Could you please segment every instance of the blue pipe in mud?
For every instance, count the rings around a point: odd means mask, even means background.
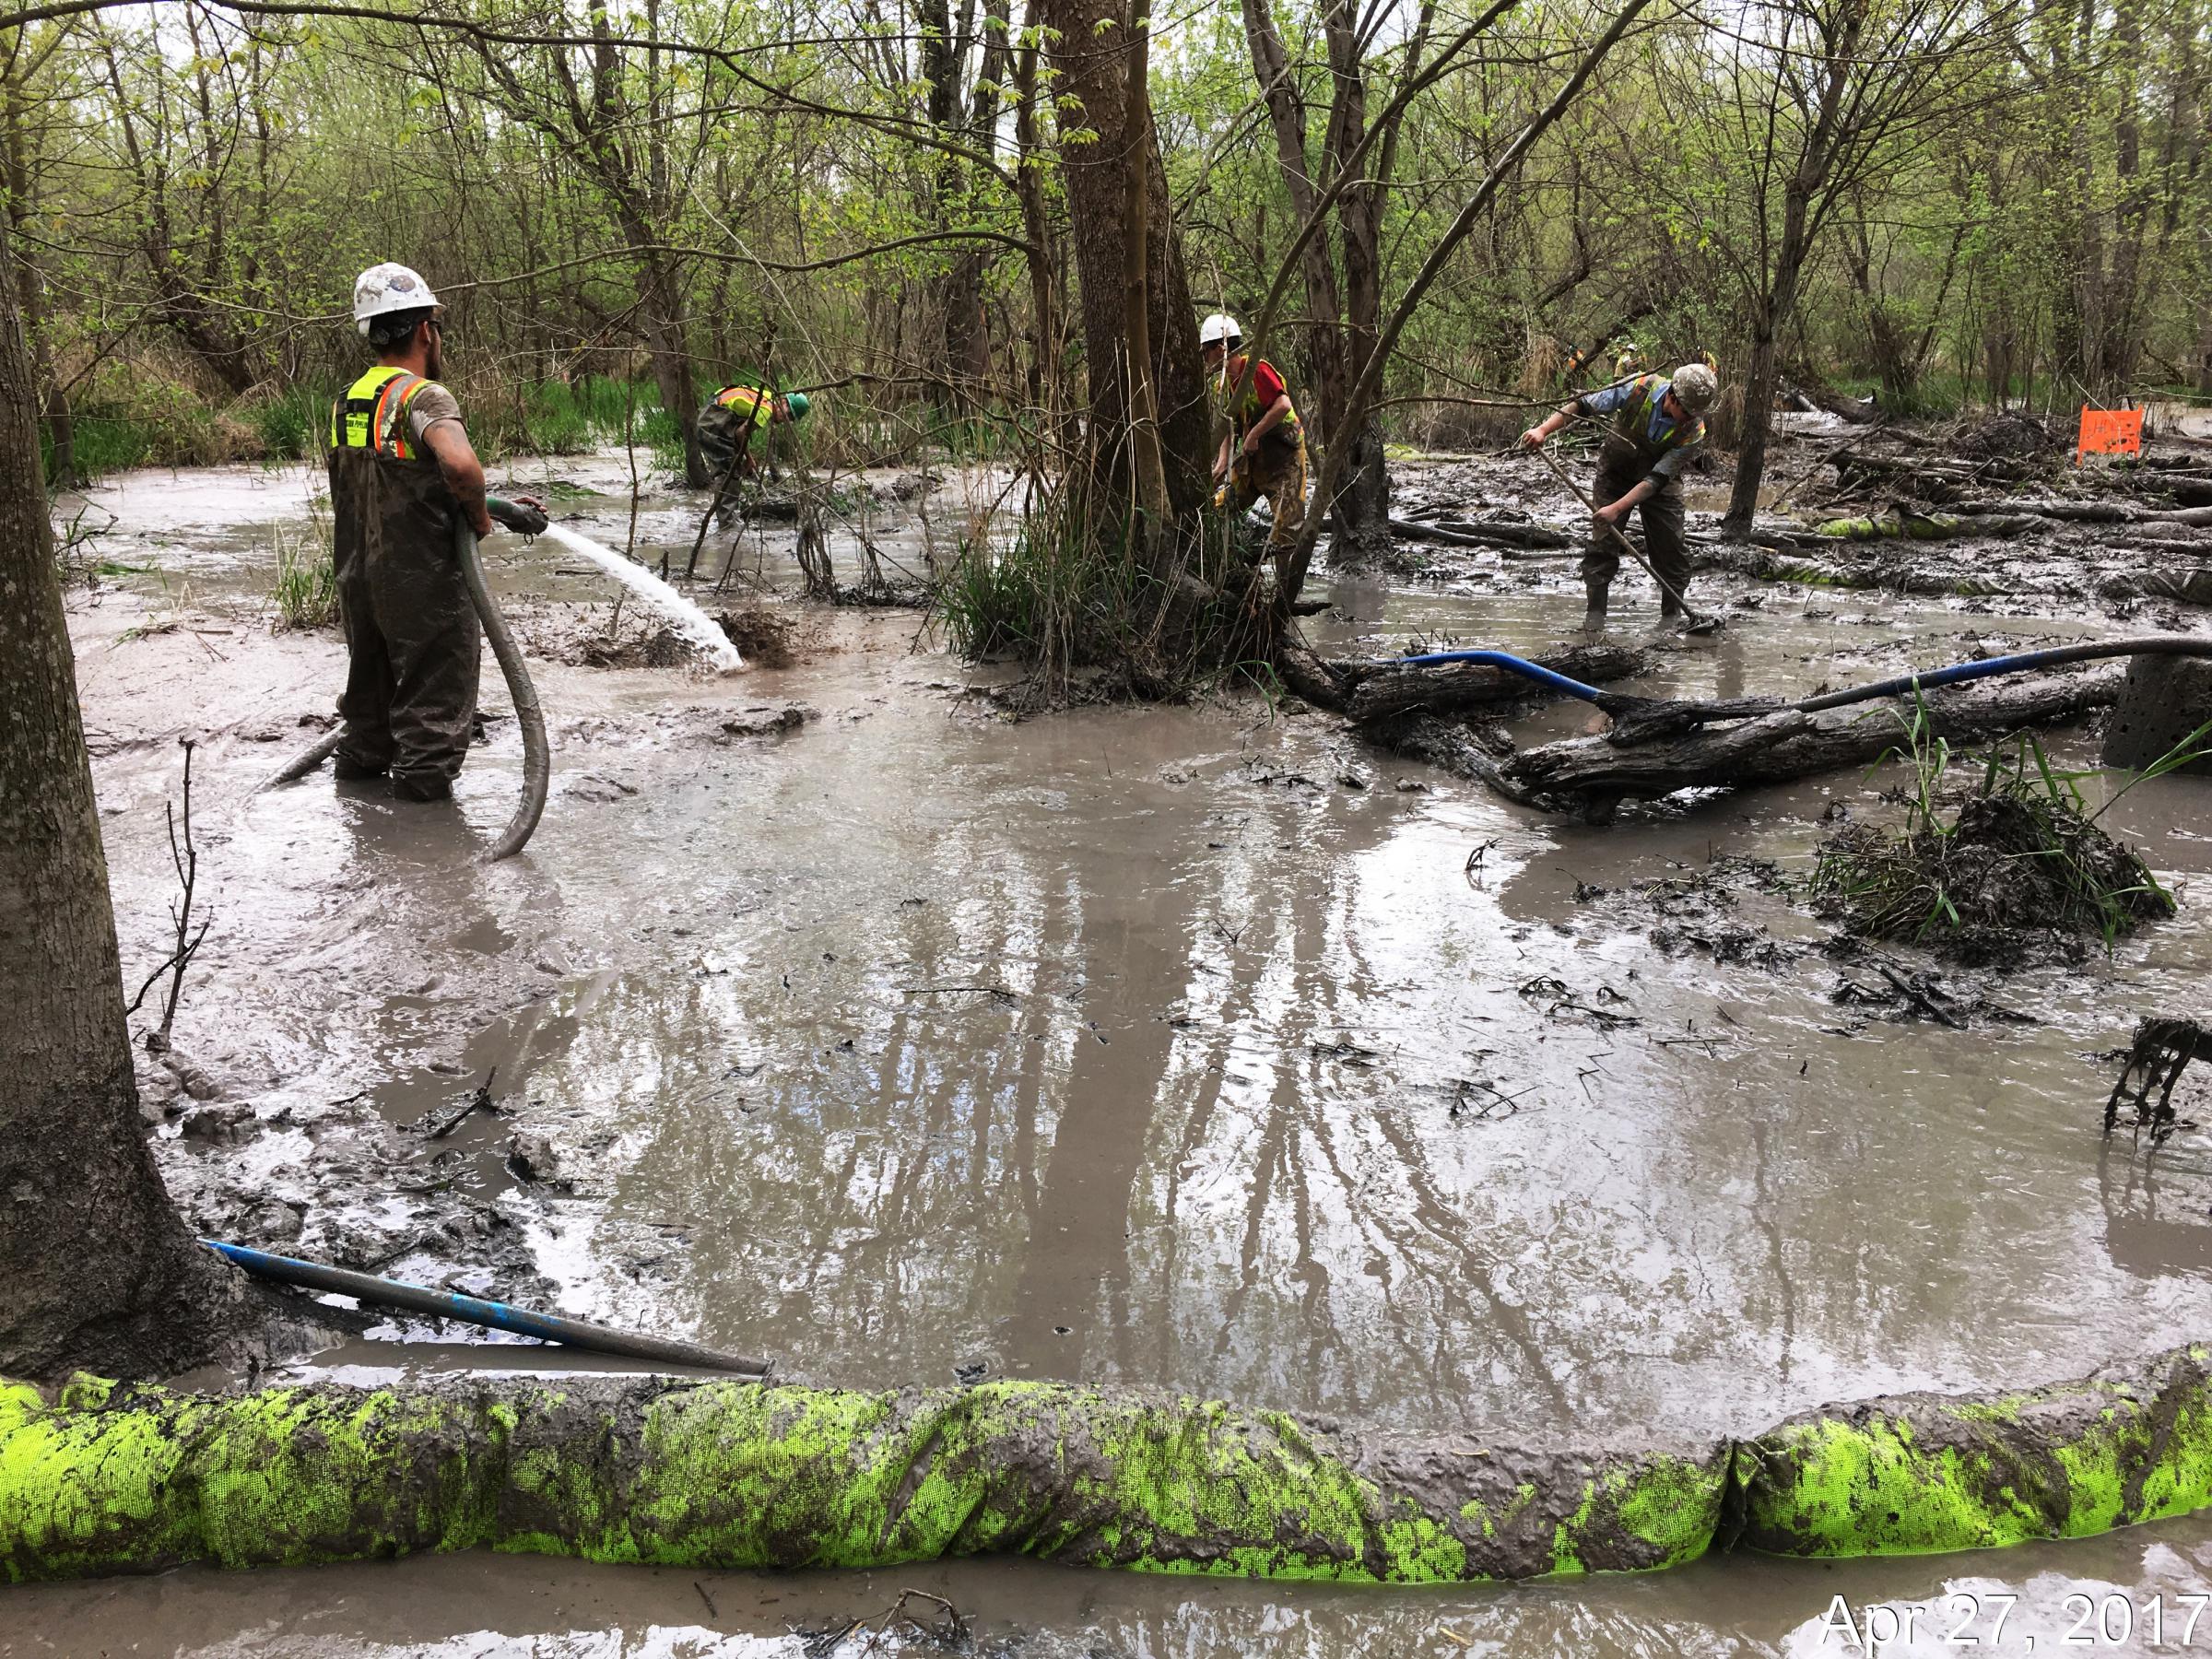
[[[1473,664],[1503,669],[1569,697],[1598,704],[1611,694],[1516,655],[1496,650],[1476,649],[1427,653],[1399,658],[1380,660],[1374,666],[1429,666],[1456,664]]]
[[[771,1370],[768,1361],[733,1356],[688,1343],[619,1331],[588,1322],[512,1307],[509,1304],[418,1286],[211,1240],[202,1240],[206,1245],[244,1271],[258,1277],[349,1297],[364,1301],[529,1336],[578,1348],[761,1377]]]
[[[2158,635],[2097,641],[1971,661],[1831,692],[1789,703],[1774,700],[1771,712],[1788,710],[1809,712],[2004,675],[2116,656],[2167,655],[2212,658],[2212,637]],[[1592,687],[1533,662],[1501,651],[1480,649],[1426,653],[1375,662],[1374,666],[1430,666],[1465,663],[1498,667],[1561,694],[1602,707],[1652,705],[1654,700],[1638,699]],[[1732,712],[1737,718],[1758,712],[1743,699]]]

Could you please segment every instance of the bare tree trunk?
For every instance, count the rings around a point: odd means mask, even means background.
[[[1315,502],[1315,512],[1333,515],[1338,531],[1364,548],[1388,545],[1388,480],[1380,432],[1371,417],[1350,429],[1340,420],[1352,391],[1353,367],[1371,353],[1381,324],[1380,218],[1389,164],[1387,144],[1371,165],[1371,180],[1344,188],[1335,203],[1344,269],[1341,289],[1325,236],[1314,235],[1300,250],[1300,266],[1312,324],[1312,397],[1300,399],[1301,417],[1317,443],[1350,446],[1343,485],[1331,502]],[[1306,109],[1267,0],[1243,0],[1243,15],[1255,73],[1274,129],[1277,157],[1298,223],[1312,219],[1319,198],[1306,161]],[[1333,177],[1366,135],[1366,86],[1355,9],[1348,0],[1333,0],[1324,18],[1333,90],[1324,146],[1329,177]],[[1418,56],[1426,11],[1407,65]]]
[[[686,482],[691,488],[704,488],[714,482],[698,443],[696,394],[687,346],[679,282],[658,254],[647,255],[641,288],[641,323],[653,362],[653,376],[665,408],[675,418],[683,441]],[[650,232],[641,224],[629,231],[639,241],[651,241]]]
[[[241,1307],[236,1279],[189,1236],[171,1205],[147,1145],[139,1117],[107,875],[41,476],[30,373],[14,285],[0,282],[0,1051],[8,1077],[0,1097],[0,1375],[49,1376],[79,1365],[134,1377],[171,1371],[208,1357]]]
[[[1062,328],[1055,275],[1060,254],[1040,178],[1029,159],[1040,151],[1041,140],[1036,116],[1038,50],[1034,42],[1039,18],[1039,0],[1029,0],[1023,25],[1025,40],[1015,58],[1016,110],[1016,181],[1025,238],[1030,246],[1026,257],[1030,284],[1033,340],[1028,379],[1030,405],[1040,413],[1040,429],[1055,439],[1061,436],[1060,412],[1068,406],[1063,391],[1060,344]]]
[[[1142,11],[1147,0],[1132,0],[1124,123],[1126,220],[1123,281],[1124,338],[1130,394],[1130,446],[1139,503],[1148,517],[1147,535],[1157,536],[1164,531],[1171,515],[1161,441],[1152,360],[1147,253],[1150,161],[1154,139],[1148,91],[1149,29]]]
[[[24,83],[19,74],[9,76],[5,89],[5,103],[8,207],[22,324],[32,353],[33,383],[41,394],[53,455],[53,476],[65,488],[77,483],[73,422],[66,393],[54,368],[45,326],[45,281],[23,233],[35,210],[34,187],[25,121]]]
[[[1080,106],[1061,114],[1061,155],[1077,275],[1089,396],[1091,465],[1107,492],[1126,497],[1135,481],[1129,441],[1134,406],[1126,369],[1128,166],[1147,171],[1144,272],[1152,375],[1170,515],[1179,524],[1194,515],[1211,493],[1206,454],[1211,418],[1180,240],[1175,230],[1156,142],[1147,131],[1133,164],[1127,155],[1129,35],[1118,12],[1105,10],[1097,0],[1040,0],[1040,18],[1056,36],[1051,53],[1061,76],[1057,95]],[[1066,134],[1085,127],[1098,135],[1093,141],[1068,142]]]
[[[1761,485],[1777,383],[1778,335],[1794,309],[1804,265],[1810,249],[1813,203],[1830,181],[1844,91],[1853,71],[1867,7],[1865,0],[1853,0],[1838,31],[1822,42],[1827,61],[1817,112],[1799,161],[1784,189],[1783,228],[1766,291],[1754,303],[1751,350],[1737,466],[1723,527],[1735,535],[1748,531],[1753,521]]]
[[[1363,363],[1372,355],[1381,326],[1381,212],[1394,145],[1386,138],[1367,180],[1344,189],[1336,206],[1344,269],[1347,331],[1343,354],[1347,362]],[[1348,447],[1344,486],[1330,502],[1315,505],[1333,509],[1340,534],[1360,550],[1377,550],[1389,547],[1389,485],[1381,430],[1371,414],[1335,433],[1332,441]],[[1334,88],[1326,147],[1333,174],[1342,168],[1366,135],[1366,89],[1353,0],[1333,0],[1324,21]],[[1418,47],[1407,55],[1409,67]]]
[[[1279,164],[1293,212],[1299,223],[1312,218],[1318,196],[1308,169],[1306,112],[1289,61],[1266,0],[1243,0],[1243,16],[1256,78],[1268,111]],[[1308,314],[1313,320],[1309,354],[1315,394],[1300,416],[1317,442],[1333,442],[1336,436],[1332,420],[1350,391],[1350,378],[1342,333],[1337,324],[1344,310],[1326,238],[1317,235],[1309,240],[1300,253],[1300,270],[1306,292]]]

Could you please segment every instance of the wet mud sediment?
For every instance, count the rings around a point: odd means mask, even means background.
[[[608,1561],[714,1568],[869,1567],[987,1553],[1113,1568],[1268,1578],[1427,1583],[1677,1567],[1720,1547],[1826,1558],[1966,1549],[2088,1534],[2212,1506],[2212,1349],[2194,1345],[2068,1382],[2005,1394],[1893,1396],[1810,1412],[1747,1441],[1644,1448],[1516,1447],[1482,1437],[1389,1437],[1166,1393],[1028,1382],[877,1394],[779,1385],[582,1378],[561,1384],[452,1381],[368,1390],[323,1384],[216,1398],[80,1379],[50,1403],[26,1385],[0,1388],[0,1567],[17,1583],[209,1561],[227,1567],[293,1565],[485,1547]]]
[[[972,1380],[1268,1402],[1346,1471],[1299,1484],[1412,1498],[1475,1573],[1510,1547],[1544,1573],[1612,1460],[1552,1461],[1570,1438],[1620,1449],[1679,1430],[1692,1464],[1822,1401],[2057,1376],[2212,1332],[2212,1240],[2201,1168],[2096,1135],[2112,1063],[2141,1009],[2190,1007],[2212,958],[2194,893],[2212,866],[2203,779],[2157,778],[2114,801],[2108,821],[2184,900],[2181,913],[2079,964],[2017,970],[1985,1014],[1978,983],[1824,945],[1797,885],[1835,824],[1894,821],[1896,767],[1660,801],[1602,833],[1380,752],[1371,732],[1419,731],[1492,762],[1587,732],[1589,710],[1516,697],[1341,724],[1342,665],[1463,644],[1544,655],[1582,612],[1574,557],[1446,548],[1418,578],[1326,570],[1292,700],[1093,709],[1008,724],[989,696],[1015,670],[912,649],[916,618],[773,604],[801,626],[792,669],[709,685],[675,667],[603,668],[646,623],[546,547],[494,551],[503,603],[531,631],[559,750],[552,807],[526,858],[487,872],[469,856],[512,807],[520,745],[497,708],[452,812],[425,815],[324,782],[236,802],[322,720],[342,667],[328,636],[270,633],[253,614],[252,515],[227,493],[206,534],[179,532],[163,474],[161,518],[127,554],[166,576],[85,595],[74,622],[127,961],[159,960],[174,889],[162,821],[180,732],[202,739],[211,944],[178,1029],[210,1092],[148,1067],[148,1119],[177,1201],[209,1235],[771,1356],[866,1392],[886,1465],[836,1465],[876,1522],[897,1513],[928,1396],[887,1391]],[[1204,1537],[1209,1578],[1057,1572],[1006,1559],[702,1582],[727,1609],[749,1582],[777,1644],[800,1602],[865,1612],[910,1581],[1018,1610],[1021,1652],[1440,1653],[1439,1608],[1481,1631],[1573,1629],[1502,1652],[1712,1652],[1786,1581],[1790,1624],[1843,1584],[1928,1587],[1948,1572],[2201,1579],[2212,1514],[1971,1565],[1756,1559],[1717,1549],[1748,1516],[1724,1509],[1710,1547],[1706,1563],[1664,1573],[1406,1596],[1235,1583],[1233,1547],[1318,1547],[1285,1565],[1351,1579],[1413,1560],[1413,1534],[1349,1547],[1335,1513],[1169,1512],[1169,1543],[1116,1541],[1132,1561]],[[2018,601],[1702,578],[1692,596],[1741,623],[1699,642],[1660,635],[1649,581],[1623,576],[1610,641],[1639,658],[1623,691],[1661,700],[1796,697],[1960,659],[2110,634],[2104,577],[2188,565],[2185,547],[2112,550],[2118,532],[2056,523],[2001,544],[1791,543],[1803,557],[1902,573],[1967,560]],[[469,1502],[556,1470],[595,1516],[549,1560],[425,1553],[412,1564],[56,1585],[18,1592],[30,1640],[78,1652],[89,1606],[129,1642],[124,1606],[221,1605],[221,1639],[306,1604],[347,1602],[320,1629],[535,1631],[566,1587],[608,1597],[563,1616],[584,1630],[671,1590],[658,1623],[700,1617],[690,1571],[596,1571],[580,1553],[629,1559],[604,1518],[638,1493],[661,1391],[641,1386],[634,1418],[559,1429],[466,1410]],[[1848,1465],[1900,1520],[1891,1403],[1777,1491],[1769,1524],[1820,1543],[1806,1506],[1850,1513]],[[1563,490],[1518,462],[1404,469],[1404,489],[1538,516],[1576,530]],[[279,1514],[242,1465],[229,1489],[185,1477],[156,1505],[172,1540],[201,1547],[208,1513]],[[370,1385],[429,1360],[405,1322],[291,1374]],[[797,579],[773,530],[748,533],[728,596]],[[648,501],[640,545],[689,547],[698,505]],[[1216,1435],[1288,1459],[1270,1421],[1222,1407]],[[1173,1488],[1120,1483],[1076,1496],[1156,1516]],[[367,1541],[334,1505],[288,1560]],[[1513,1526],[1472,1473],[1484,1455],[1505,1496],[1541,1491]],[[2062,1498],[2044,1461],[1976,1465]],[[617,492],[586,527],[621,546],[629,517]],[[2090,765],[2093,736],[2051,737],[2053,763]],[[1284,1491],[1230,1471],[1217,1502]],[[1663,1606],[1669,1633],[1600,1637]],[[466,1089],[496,1103],[436,1138]],[[920,570],[926,524],[890,529]],[[1452,1506],[1480,1497],[1500,1543]],[[466,1583],[431,1612],[418,1586]],[[924,1487],[961,1428],[920,1460]],[[461,1397],[516,1403],[511,1381]]]

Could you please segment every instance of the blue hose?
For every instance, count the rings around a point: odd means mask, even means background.
[[[589,1322],[513,1307],[510,1304],[426,1288],[212,1240],[200,1241],[243,1271],[259,1277],[577,1347],[647,1359],[762,1376],[771,1369],[766,1361],[724,1354],[694,1344],[620,1331]]]
[[[1497,650],[1460,650],[1390,659],[1377,665],[1391,666],[1426,666],[1462,663],[1481,665],[1503,669],[1570,697],[1595,703],[1612,695],[1525,659]]]
[[[1713,705],[1715,717],[1740,718],[1785,709],[1808,712],[2014,673],[2101,658],[2144,654],[2212,658],[2212,637],[2161,635],[2121,639],[2046,649],[1967,662],[1824,694],[1792,702],[1737,700],[1730,705]],[[1378,662],[1375,666],[1425,666],[1464,663],[1498,667],[1561,694],[1612,711],[1634,709],[1656,713],[1668,706],[1665,700],[1641,699],[1594,688],[1521,657],[1498,650],[1465,650],[1420,654]],[[1678,706],[1687,712],[1700,706],[1687,700]]]
[[[1916,688],[1924,690],[2006,674],[2106,657],[2140,654],[2212,657],[2212,638],[2166,635],[2138,637],[2052,648],[1962,663],[1806,699],[1789,706],[1801,712],[1814,712],[1854,702],[1911,694]]]

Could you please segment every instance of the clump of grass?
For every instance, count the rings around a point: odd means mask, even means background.
[[[1957,755],[1933,728],[1924,702],[1915,702],[1903,744],[1881,757],[1905,760],[1912,771],[1904,825],[1896,831],[1854,824],[1821,846],[1810,886],[1817,903],[1863,936],[1923,945],[1962,961],[1991,963],[2050,954],[2077,954],[2079,939],[2095,936],[2108,951],[2140,923],[2172,915],[2176,903],[2136,853],[2100,830],[2088,805],[2078,784],[2089,774],[2055,769],[2039,741],[2027,735],[1970,760],[1981,769],[1963,801],[1947,812],[1942,800]],[[2136,781],[2186,762],[2205,735],[2202,731]]]
[[[43,467],[50,486],[67,486],[80,479],[90,480],[143,465],[154,449],[153,437],[147,424],[125,415],[79,414],[70,422],[76,479],[60,478],[50,424],[41,421],[41,431]]]
[[[665,472],[682,474],[686,458],[680,426],[675,414],[657,406],[642,416],[638,424],[638,440],[641,445],[651,448],[655,468]]]
[[[1202,514],[1202,524],[1164,559],[1140,546],[1143,521],[1118,504],[1100,509],[1089,488],[1064,483],[1031,503],[1009,535],[993,534],[996,509],[973,515],[956,539],[957,555],[937,581],[933,613],[955,653],[972,657],[1011,653],[1032,668],[1027,695],[1043,702],[1067,700],[1076,670],[1104,668],[1112,672],[1083,688],[1088,696],[1122,688],[1153,699],[1182,697],[1224,678],[1247,677],[1264,616],[1263,591],[1251,560],[1253,530],[1211,509]]]
[[[338,618],[338,600],[331,543],[319,522],[305,532],[288,532],[279,525],[271,531],[276,557],[276,576],[270,594],[276,611],[276,631],[313,630],[334,626]]]
[[[244,412],[261,444],[265,460],[299,460],[321,453],[326,441],[325,433],[335,396],[328,388],[295,384],[251,406]]]
[[[1011,652],[1029,653],[1037,651],[1044,634],[1044,586],[1031,559],[1020,548],[1003,551],[962,536],[952,567],[935,593],[935,614],[955,653],[973,660]]]

